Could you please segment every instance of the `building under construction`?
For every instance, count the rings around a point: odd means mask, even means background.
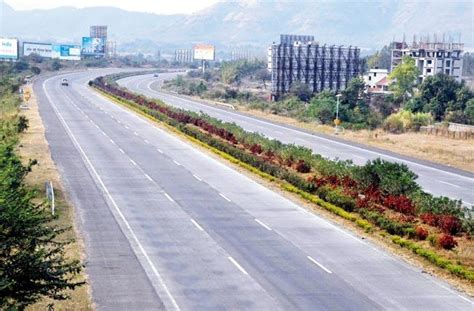
[[[464,44],[460,43],[446,42],[445,37],[441,40],[438,40],[436,34],[432,40],[427,36],[418,40],[414,35],[411,45],[407,44],[405,40],[401,42],[393,42],[392,46],[391,65],[391,70],[401,63],[403,56],[409,56],[413,58],[420,72],[418,82],[422,82],[426,77],[441,73],[451,76],[459,82],[462,76],[463,54]],[[452,42],[452,39],[447,40]]]
[[[188,64],[193,63],[194,59],[194,56],[193,49],[176,49],[175,52],[174,56],[174,60],[176,63],[183,64]]]
[[[272,82],[271,85],[272,99],[276,100],[289,91],[294,82],[298,81],[307,85],[314,94],[324,90],[339,91],[345,89],[350,80],[359,75],[360,52],[359,48],[350,46],[348,47],[332,45],[321,45],[310,36],[281,35],[281,43],[275,43],[270,47],[268,56]]]
[[[106,42],[108,35],[108,26],[106,25],[92,25],[94,26],[90,26],[90,37],[95,38],[104,38]]]

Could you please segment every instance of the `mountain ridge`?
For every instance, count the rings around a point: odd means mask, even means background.
[[[223,1],[189,15],[183,14],[161,15],[150,13],[133,12],[111,7],[98,7],[84,8],[62,7],[45,10],[16,11],[2,0],[0,10],[2,21],[0,25],[0,35],[17,37],[23,40],[35,40],[70,43],[80,41],[81,36],[88,36],[90,24],[109,24],[109,37],[117,42],[119,49],[125,50],[132,49],[135,45],[137,51],[152,52],[161,49],[187,48],[198,42],[210,42],[223,50],[238,46],[262,50],[274,41],[278,40],[280,33],[298,33],[315,35],[317,41],[329,44],[355,45],[365,49],[378,49],[391,41],[394,37],[400,41],[406,33],[407,41],[411,41],[411,34],[431,34],[436,31],[439,39],[445,33],[452,36],[457,41],[460,33],[467,46],[474,47],[474,4],[470,1],[451,1],[447,3],[442,1],[432,0],[420,2],[411,0],[363,1],[330,1],[326,0],[295,2],[275,0],[271,1]]]

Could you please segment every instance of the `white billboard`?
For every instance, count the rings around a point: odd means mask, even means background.
[[[14,39],[0,38],[0,59],[18,59],[18,40]]]
[[[215,47],[212,45],[202,44],[198,44],[194,46],[194,59],[199,60],[214,60],[215,56]]]
[[[33,53],[45,58],[51,58],[52,56],[52,44],[40,43],[24,42],[23,45],[23,54],[24,56],[28,56]]]

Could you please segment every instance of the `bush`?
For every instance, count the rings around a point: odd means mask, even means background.
[[[444,232],[448,234],[455,235],[461,231],[462,229],[462,224],[458,217],[450,215],[440,215],[438,219],[438,224],[439,228],[443,230]]]
[[[420,240],[424,240],[428,237],[429,233],[427,229],[421,226],[417,226],[415,229],[415,237]]]
[[[411,224],[406,224],[397,222],[386,217],[382,214],[380,212],[367,210],[368,209],[360,209],[359,212],[363,217],[376,225],[381,228],[385,230],[390,234],[402,236],[406,234],[408,229],[412,228]]]
[[[427,213],[420,215],[420,220],[421,218],[422,222],[431,226],[435,226],[434,227],[438,226],[438,215],[437,215],[430,213]]]
[[[296,170],[300,173],[306,173],[310,172],[311,168],[312,167],[303,160],[299,160],[296,165]]]
[[[352,212],[355,207],[355,200],[351,197],[343,193],[344,192],[340,189],[325,185],[320,187],[316,190],[316,194],[322,199],[326,201],[342,208],[348,212]]]
[[[440,234],[437,239],[437,241],[438,245],[444,249],[450,250],[456,247],[458,244],[451,235],[445,234]]]
[[[384,195],[403,195],[407,196],[419,190],[420,186],[415,181],[418,176],[410,170],[405,164],[389,162],[378,158],[378,159],[367,162],[367,164],[361,167],[358,167],[355,171],[355,180],[365,189],[371,188],[380,189]]]
[[[403,133],[405,129],[404,126],[403,122],[399,116],[395,114],[391,114],[383,123],[383,129],[388,132],[397,134],[402,133]]]

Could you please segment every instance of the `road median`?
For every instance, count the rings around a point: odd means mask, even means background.
[[[424,265],[429,263],[440,268],[435,271],[445,276],[449,273],[465,288],[469,288],[474,281],[471,263],[452,251],[443,249],[444,244],[437,244],[438,239],[448,234],[442,231],[447,230],[455,236],[460,250],[471,245],[470,234],[460,227],[446,229],[441,225],[423,222],[418,216],[426,214],[427,210],[421,210],[424,206],[413,198],[415,191],[423,193],[424,200],[439,200],[431,196],[427,197],[415,183],[409,182],[399,187],[398,192],[392,188],[385,189],[382,182],[375,189],[373,175],[382,168],[390,170],[381,173],[387,175],[392,170],[395,177],[400,174],[413,180],[417,177],[402,166],[388,163],[376,162],[361,168],[355,168],[345,163],[325,160],[298,146],[290,146],[253,134],[247,133],[234,124],[227,124],[207,116],[169,107],[162,102],[134,94],[116,86],[114,76],[95,80],[89,84],[94,87],[106,97],[131,109],[152,121],[160,121],[167,129],[190,140],[201,147],[209,150],[232,163],[276,185],[282,190],[295,194],[306,201],[312,203],[312,210],[322,209],[340,217],[365,234],[380,241],[393,250],[396,245],[416,254],[419,259],[425,259]],[[422,238],[416,234],[418,226],[430,230],[430,239]],[[410,239],[410,243],[401,243],[397,236]],[[439,214],[440,221],[455,216]],[[433,253],[424,257],[424,248]],[[429,260],[435,255],[444,260]],[[454,202],[444,202],[450,206]],[[268,148],[273,144],[274,148]],[[415,251],[413,245],[417,245]]]

